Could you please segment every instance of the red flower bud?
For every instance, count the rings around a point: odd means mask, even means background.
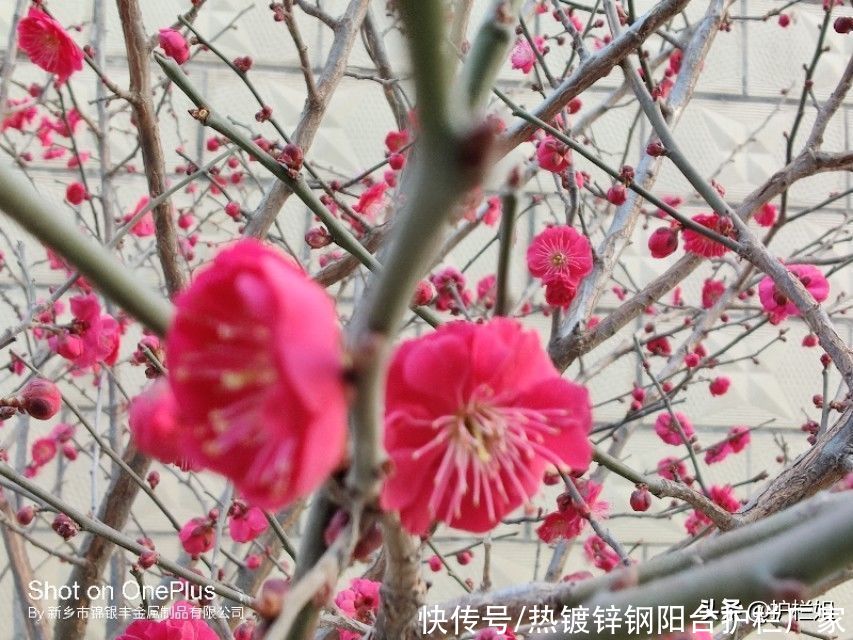
[[[627,200],[627,193],[625,187],[620,184],[614,184],[607,192],[606,197],[609,203],[619,206]]]
[[[159,558],[159,554],[155,551],[148,548],[139,555],[138,564],[142,569],[147,569],[154,565]]]
[[[331,236],[325,227],[312,227],[305,235],[305,241],[312,249],[318,249],[329,245],[332,241]]]
[[[639,488],[632,492],[630,499],[630,504],[633,510],[639,512],[645,512],[651,507],[651,495],[647,488]]]
[[[839,16],[834,22],[833,27],[836,32],[840,34],[847,34],[853,31],[853,17],[847,16]]]
[[[67,540],[75,536],[79,533],[79,526],[70,517],[63,513],[58,513],[53,521],[52,526],[53,530],[64,539]]]
[[[22,526],[26,526],[30,524],[33,520],[36,512],[34,507],[31,505],[27,505],[22,507],[17,511],[16,515],[16,519],[18,523]]]
[[[248,72],[251,69],[253,62],[252,58],[249,56],[244,56],[242,57],[238,57],[233,60],[234,66],[240,71],[244,73]]]
[[[670,227],[662,227],[655,230],[648,239],[648,247],[653,257],[658,259],[667,257],[673,253],[678,247],[679,240],[677,231]]]
[[[647,145],[646,150],[647,154],[653,157],[658,157],[666,155],[667,152],[665,148],[662,143],[658,141],[655,141]]]
[[[33,378],[24,388],[21,395],[21,403],[25,412],[37,419],[46,420],[54,416],[59,410],[61,403],[61,396],[59,390],[53,382],[40,378]]]
[[[292,144],[287,144],[279,155],[278,157],[278,161],[286,166],[290,175],[294,178],[302,168],[304,157],[303,150],[298,145]]]
[[[241,210],[239,203],[235,201],[229,201],[225,207],[226,214],[235,219],[239,217]]]
[[[443,564],[440,557],[437,555],[433,555],[428,559],[427,563],[431,571],[435,572],[439,572],[442,568]]]

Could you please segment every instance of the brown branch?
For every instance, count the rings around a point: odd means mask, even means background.
[[[167,190],[167,180],[164,156],[159,133],[158,119],[153,101],[149,57],[149,45],[138,0],[117,0],[118,9],[125,41],[130,77],[130,96],[141,148],[150,197],[155,199]],[[176,226],[170,201],[166,200],[153,210],[157,249],[169,294],[173,295],[185,285],[185,276],[179,265],[179,256]]]
[[[149,45],[138,0],[117,0],[125,42],[130,74],[130,103],[134,112],[150,198],[157,198],[167,191],[166,169],[156,112],[152,96],[149,60]],[[153,209],[157,250],[169,293],[173,296],[185,285],[185,277],[178,260],[177,231],[170,201],[166,199]],[[114,548],[113,542],[92,532],[84,542],[82,556],[87,564],[75,567],[70,578],[70,584],[80,585],[75,592],[79,597],[70,599],[63,604],[76,608],[89,607],[88,587],[99,581]],[[123,473],[116,476],[99,509],[98,518],[108,527],[120,531],[124,528],[132,505],[139,491],[139,486],[130,474]],[[88,618],[81,616],[59,619],[56,628],[57,640],[76,640],[85,636]],[[124,460],[137,476],[144,476],[151,460],[129,443],[123,455]]]
[[[307,0],[296,0],[296,3],[303,12],[319,20],[332,29],[336,29],[339,23],[334,17],[320,9],[319,6],[310,4]]]
[[[579,65],[575,72],[560,84],[549,97],[531,112],[537,117],[547,122],[551,121],[571,100],[600,79],[608,75],[619,62],[634,51],[657,29],[688,4],[688,0],[664,0],[657,3],[648,13],[638,20],[620,36],[616,38],[607,46],[591,55]],[[537,128],[530,123],[525,121],[519,121],[503,136],[499,143],[500,154],[505,154],[528,139]]]
[[[335,23],[335,37],[323,72],[317,83],[316,95],[307,97],[300,119],[293,136],[292,142],[302,148],[304,155],[308,152],[334,92],[346,70],[349,56],[367,11],[369,0],[351,0],[345,13]],[[256,237],[264,237],[278,213],[292,192],[288,186],[282,182],[278,181],[271,186],[246,227],[245,235]]]
[[[831,486],[853,470],[853,407],[848,407],[835,423],[826,432],[819,435],[816,443],[774,479],[740,511],[745,522],[753,521],[783,509]]]
[[[676,286],[705,261],[702,257],[687,253],[656,279],[602,320],[594,329],[584,332],[576,332],[567,337],[555,340],[548,348],[555,365],[563,371],[579,356],[588,352],[608,339],[641,314],[643,310]],[[776,172],[763,184],[745,198],[737,210],[737,216],[747,220],[757,209],[777,196],[799,180],[820,173],[853,167],[853,152],[835,153],[813,153],[803,152],[790,164]]]
[[[407,126],[407,111],[405,103],[402,97],[402,90],[396,81],[396,76],[393,72],[383,38],[377,25],[373,10],[369,8],[362,26],[362,31],[367,52],[373,62],[379,77],[382,81],[383,92],[394,116],[397,127],[402,130]]]
[[[311,102],[315,101],[317,96],[317,89],[313,72],[310,60],[308,56],[308,49],[304,42],[293,12],[294,0],[285,0],[284,22],[290,34],[297,51],[300,63],[300,66],[305,82],[307,94],[307,100]]]
[[[695,509],[709,517],[719,529],[726,531],[734,528],[739,525],[738,517],[724,510],[708,498],[682,483],[672,481],[662,478],[642,475],[610,455],[600,450],[594,450],[594,460],[614,473],[623,477],[636,484],[645,484],[653,495],[661,498],[669,497],[684,501]]]
[[[91,600],[88,595],[88,586],[99,583],[102,574],[114,549],[114,543],[94,531],[88,535],[81,548],[81,554],[84,564],[75,566],[68,580],[68,584],[81,586],[74,592],[79,596],[64,600],[59,604],[77,609],[91,607]],[[139,487],[129,473],[118,473],[114,478],[98,512],[98,521],[117,531],[121,531],[128,519],[132,505],[139,491]],[[85,637],[88,618],[83,616],[72,616],[59,619],[56,624],[56,640],[76,640]],[[150,464],[150,459],[136,450],[132,443],[129,443],[122,458],[138,476],[144,476]]]
[[[33,580],[33,571],[23,538],[19,535],[9,526],[0,526],[0,530],[9,561],[18,601],[21,607],[20,617],[23,621],[27,635],[27,640],[51,640],[52,634],[47,617],[35,617],[31,615],[31,610],[43,612],[41,604],[31,596],[28,584]],[[6,522],[13,522],[16,516],[2,489],[0,489],[0,510]]]
[[[424,602],[425,586],[421,578],[418,560],[419,545],[416,539],[403,531],[400,525],[398,515],[384,514],[382,522],[383,538],[386,555],[386,566],[381,593],[382,606],[375,625],[373,638],[377,640],[412,640],[419,637],[417,630],[409,622],[416,619],[418,609]]]
[[[318,271],[313,277],[316,282],[324,287],[328,287],[344,278],[354,271],[361,264],[358,258],[351,254],[347,254]],[[389,235],[392,228],[391,223],[386,223],[372,229],[361,238],[361,244],[371,253],[376,253]]]

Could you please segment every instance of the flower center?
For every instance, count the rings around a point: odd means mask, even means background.
[[[553,267],[562,267],[568,262],[567,258],[565,254],[561,252],[554,252],[550,257],[550,261]]]
[[[503,406],[488,387],[482,386],[474,391],[455,413],[438,417],[430,423],[436,435],[411,455],[416,460],[435,450],[441,451],[440,458],[433,480],[434,487],[427,507],[432,515],[449,522],[461,513],[463,499],[467,497],[475,506],[484,503],[490,518],[496,519],[496,504],[509,502],[520,496],[528,497],[528,490],[524,487],[538,484],[539,479],[533,476],[530,466],[531,460],[538,456],[559,465],[560,458],[545,445],[545,438],[556,435],[570,417],[567,411],[560,409],[535,410],[512,406]]]
[[[494,452],[502,447],[505,427],[502,423],[501,417],[492,409],[486,405],[481,405],[476,403],[471,406],[467,407],[458,416],[459,423],[462,427],[457,434],[457,442],[471,452],[475,454],[482,463],[487,464],[493,459]]]

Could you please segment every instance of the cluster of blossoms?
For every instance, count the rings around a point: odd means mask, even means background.
[[[770,276],[765,276],[759,284],[758,291],[760,301],[772,324],[778,324],[788,317],[800,315],[800,310],[787,296],[784,292],[780,291]],[[821,271],[812,265],[802,264],[797,264],[786,267],[795,276],[814,299],[819,302],[826,300],[829,294],[829,283]]]
[[[649,237],[648,246],[651,256],[658,259],[666,258],[677,250],[679,243],[679,233],[683,236],[685,250],[694,254],[710,258],[720,257],[728,251],[725,246],[705,236],[698,231],[682,227],[680,223],[673,221],[670,225],[656,228]],[[723,236],[734,237],[733,225],[724,217],[714,213],[704,213],[692,216],[692,221]],[[772,203],[767,203],[759,208],[752,217],[761,227],[773,227],[778,217],[778,207]],[[664,202],[675,209],[681,203],[681,198],[664,198]],[[666,213],[660,209],[657,216],[665,217]]]
[[[371,627],[375,622],[380,602],[380,591],[381,583],[361,578],[352,579],[350,586],[338,593],[335,599],[335,605],[348,617]],[[358,633],[340,628],[338,632],[340,640],[357,640],[363,636]]]
[[[175,300],[176,315],[165,340],[146,334],[131,357],[156,382],[130,406],[130,427],[139,449],[186,471],[210,469],[232,479],[240,495],[226,510],[228,536],[237,543],[254,542],[269,526],[265,512],[306,496],[345,463],[347,386],[338,318],[329,297],[283,254],[248,239],[226,248]],[[582,477],[590,463],[591,408],[587,390],[561,377],[534,335],[514,320],[500,318],[484,322],[450,322],[424,337],[402,343],[392,358],[386,389],[384,444],[391,461],[380,499],[382,508],[398,512],[405,530],[424,537],[439,523],[477,533],[488,531],[535,496],[544,480],[572,483],[542,520],[536,534],[546,543],[580,538],[591,518],[606,518],[610,505],[601,499],[602,485]],[[76,280],[80,294],[69,298],[71,319],[61,324],[63,305],[59,301],[38,316],[33,334],[69,363],[74,374],[116,364],[125,321],[104,312],[85,279]],[[386,222],[417,122],[411,128],[390,132],[384,141],[387,166],[380,179],[369,176],[345,187],[334,180],[322,203],[362,238],[370,226]],[[569,225],[554,225],[537,235],[526,252],[527,270],[544,285],[546,303],[561,309],[572,304],[582,280],[593,270],[590,239]],[[62,83],[82,67],[83,53],[54,18],[34,6],[18,28],[21,49]],[[485,312],[495,306],[496,278],[492,273],[470,286],[461,270],[446,266],[418,284],[413,302],[465,317],[475,303]],[[39,111],[37,86],[4,118],[1,129],[34,130],[48,157],[59,158],[66,150],[53,137],[72,137],[83,117],[73,109],[59,116]],[[184,619],[192,604],[177,602],[168,620],[134,622],[120,640],[205,639],[216,637],[204,621]],[[729,249],[694,229],[676,223],[653,231],[648,246],[654,258],[670,257],[682,243],[688,253],[713,259]],[[578,189],[593,188],[588,175],[574,169],[571,148],[557,137],[538,133],[533,136],[536,166]],[[379,583],[357,578],[334,599],[340,611],[360,624],[373,625],[380,603]],[[61,397],[52,383],[36,379],[3,406],[43,419],[56,415]],[[214,548],[222,514],[216,509],[186,522],[178,534],[183,549],[195,559]],[[77,456],[70,425],[58,425],[49,436],[35,440],[25,475],[33,476],[61,452],[70,460]],[[654,422],[655,433],[669,446],[694,446],[697,434],[685,414],[664,412]],[[459,220],[493,226],[501,216],[500,198],[476,192],[460,207]],[[768,276],[757,286],[761,304],[774,325],[800,312]],[[509,57],[512,67],[528,75],[549,49],[547,36],[519,37]],[[749,428],[736,425],[722,441],[704,449],[706,465],[743,451],[750,441]],[[598,570],[611,571],[623,561],[604,539],[593,534],[582,543],[586,557]],[[138,239],[155,235],[155,225],[147,195],[120,219]],[[304,164],[302,149],[257,137],[254,142],[296,176]],[[828,280],[812,265],[792,265],[789,269],[819,303],[829,296]],[[178,30],[161,29],[158,38],[161,50],[180,65],[190,60],[190,44]],[[216,197],[244,179],[237,157],[231,157],[228,172],[212,169],[210,193]],[[198,238],[193,211],[181,211],[178,218],[182,256],[191,261]],[[658,463],[659,476],[693,486],[694,481],[682,459],[667,456]],[[634,170],[627,166],[603,197],[614,206],[626,204]],[[683,54],[677,49],[669,58],[664,76],[654,87],[655,98],[666,98],[680,69]],[[734,238],[730,220],[712,213],[695,215],[692,222],[718,234]],[[702,287],[701,308],[711,309],[726,293],[725,281],[708,278]],[[741,507],[730,485],[710,487],[708,497],[727,512]],[[306,233],[305,242],[316,251],[333,245],[333,237],[324,226],[315,226]],[[361,560],[378,547],[381,534],[375,526],[357,542],[353,556]],[[66,186],[65,200],[77,208],[93,198],[81,181]],[[323,533],[330,545],[350,520],[340,507]],[[68,540],[80,527],[65,514],[57,514],[52,529]],[[761,227],[776,224],[779,209],[767,203],[753,217]],[[698,535],[712,520],[696,510],[685,523],[689,534]],[[583,102],[575,97],[553,123],[564,130]],[[651,355],[670,356],[673,350],[666,336],[645,343]],[[636,512],[651,508],[649,491],[639,485],[630,500]],[[242,224],[247,216],[240,202],[229,197],[223,214]],[[707,386],[713,397],[726,394],[731,380],[717,375]],[[687,368],[697,367],[707,355],[700,344],[684,357]],[[136,565],[147,569],[158,557],[152,543]],[[553,18],[586,28],[573,13],[556,10]],[[480,640],[516,637],[485,628],[474,636]],[[73,271],[60,257],[49,254],[51,269]],[[632,411],[643,407],[645,391],[634,387]],[[33,521],[34,507],[24,507],[17,517],[22,524]],[[233,61],[243,75],[253,67],[245,55]],[[216,153],[227,140],[212,136],[205,149]],[[321,267],[343,254],[330,249],[319,257]],[[652,156],[667,155],[661,143],[651,143],[645,151]],[[446,565],[438,555],[426,560],[433,572]],[[85,151],[67,162],[71,168],[87,162]],[[463,567],[472,561],[470,550],[455,557]],[[256,117],[259,123],[273,116],[265,105]],[[355,640],[360,634],[340,629],[342,640]],[[251,554],[244,564],[257,569],[261,559]],[[149,353],[166,366],[168,374],[153,366]],[[591,575],[581,571],[565,579],[578,581]],[[147,478],[152,489],[160,479],[154,471]],[[178,169],[189,174],[199,169],[190,163]],[[536,12],[547,13],[547,3],[539,0]],[[342,204],[343,195],[354,198],[350,208]],[[621,301],[627,292],[613,287]],[[610,40],[595,38],[597,48]]]
[[[7,99],[5,115],[0,122],[0,132],[16,131],[22,134],[31,134],[32,139],[37,140],[42,150],[41,160],[50,161],[65,158],[68,154],[69,143],[54,137],[70,139],[77,131],[79,125],[84,119],[74,107],[62,113],[52,112],[40,99],[43,88],[35,83],[29,86],[27,98]],[[75,181],[68,184],[66,188],[66,200],[72,205],[77,206],[89,199],[90,195],[83,184]],[[86,164],[92,155],[89,151],[79,150],[69,156],[65,163],[66,168],[75,169]],[[34,157],[32,151],[24,150],[17,157],[23,164],[32,161]]]
[[[585,528],[590,516],[597,518],[607,517],[609,510],[609,504],[598,499],[604,486],[592,480],[571,479],[585,504],[580,505],[573,499],[570,492],[563,492],[557,499],[557,510],[546,515],[542,523],[537,529],[537,535],[543,542],[550,543],[560,539],[570,540],[579,536]]]
[[[540,279],[545,287],[545,300],[553,306],[564,307],[570,305],[576,294],[580,282],[592,269],[593,263],[591,247],[588,238],[571,227],[563,225],[549,227],[535,237],[528,248],[526,256],[528,269],[533,276]]]
[[[78,451],[72,441],[75,430],[74,426],[64,423],[56,424],[48,435],[34,440],[31,446],[31,460],[24,470],[25,477],[34,477],[46,465],[53,460],[60,451],[66,460],[73,461],[78,458]]]
[[[71,322],[64,326],[56,325],[45,336],[51,350],[69,361],[76,373],[91,371],[97,374],[102,364],[113,366],[117,361],[122,333],[125,327],[111,315],[103,313],[98,298],[93,294],[81,294],[70,298],[69,303],[72,316]],[[56,304],[47,312],[55,323],[56,313],[62,309]]]
[[[702,257],[715,258],[724,255],[729,249],[724,245],[708,237],[699,231],[691,228],[682,228],[679,223],[674,223],[670,226],[657,228],[649,237],[648,245],[651,255],[655,258],[664,258],[675,252],[679,245],[679,231],[683,237],[684,247],[686,251]],[[731,221],[724,217],[714,213],[693,215],[692,221],[698,225],[723,236],[734,238],[734,231]]]
[[[170,609],[168,617],[163,620],[137,620],[130,624],[124,632],[115,640],[218,640],[219,636],[210,627],[205,620],[201,618],[198,611],[190,602],[182,600],[174,603]]]
[[[254,241],[244,240],[222,251],[176,300],[176,315],[164,345],[168,375],[132,402],[130,425],[138,446],[162,461],[218,471],[229,478],[253,507],[238,501],[229,509],[229,530],[234,541],[250,541],[267,527],[259,507],[276,508],[315,489],[342,462],[345,437],[345,390],[337,321],[328,297],[282,255]],[[385,445],[393,465],[382,492],[383,507],[399,511],[407,530],[424,534],[436,519],[469,531],[487,531],[536,493],[547,463],[578,472],[588,467],[591,451],[586,436],[592,423],[586,389],[560,378],[533,332],[524,331],[515,320],[495,319],[482,325],[453,321],[427,336],[401,344],[391,362],[387,388]],[[186,552],[197,555],[213,548],[217,513],[190,520],[180,532]]]

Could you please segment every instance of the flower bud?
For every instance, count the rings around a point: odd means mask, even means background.
[[[154,565],[159,558],[159,554],[155,551],[150,549],[147,549],[139,555],[138,564],[142,569],[147,569]]]
[[[239,203],[235,201],[231,201],[226,204],[225,209],[226,214],[230,216],[231,218],[236,219],[240,216],[241,210]]]
[[[667,257],[673,253],[678,247],[678,234],[676,230],[670,227],[660,227],[653,232],[649,238],[648,243],[648,247],[651,253],[652,257],[660,259]]]
[[[79,526],[70,517],[63,513],[58,513],[55,518],[52,524],[53,530],[65,540],[72,538],[79,533]]]
[[[306,232],[305,237],[306,243],[313,249],[320,249],[332,243],[332,238],[326,228],[318,226],[319,227],[313,227]]]
[[[630,504],[633,510],[639,512],[645,512],[651,507],[651,495],[647,488],[643,487],[644,488],[638,488],[634,491],[632,493],[630,497]]]
[[[61,396],[59,390],[53,382],[40,378],[33,378],[24,388],[21,395],[21,402],[23,410],[35,419],[46,420],[54,416],[59,410],[61,403]]]
[[[620,184],[615,184],[607,191],[606,198],[611,204],[618,206],[624,203],[627,198],[627,193],[625,187]]]
[[[304,158],[303,150],[297,145],[291,143],[286,145],[278,157],[278,162],[286,166],[289,173],[293,178],[298,174],[302,167]]]
[[[658,141],[655,141],[648,144],[646,148],[646,152],[649,156],[656,157],[664,156],[667,152],[665,148],[662,143]]]
[[[241,56],[243,57],[238,57],[233,60],[234,66],[240,71],[244,73],[248,72],[251,69],[253,62],[252,58],[249,56]]]
[[[30,524],[33,520],[36,512],[34,507],[31,505],[25,505],[18,510],[16,514],[16,519],[18,523],[22,526],[26,526]]]

